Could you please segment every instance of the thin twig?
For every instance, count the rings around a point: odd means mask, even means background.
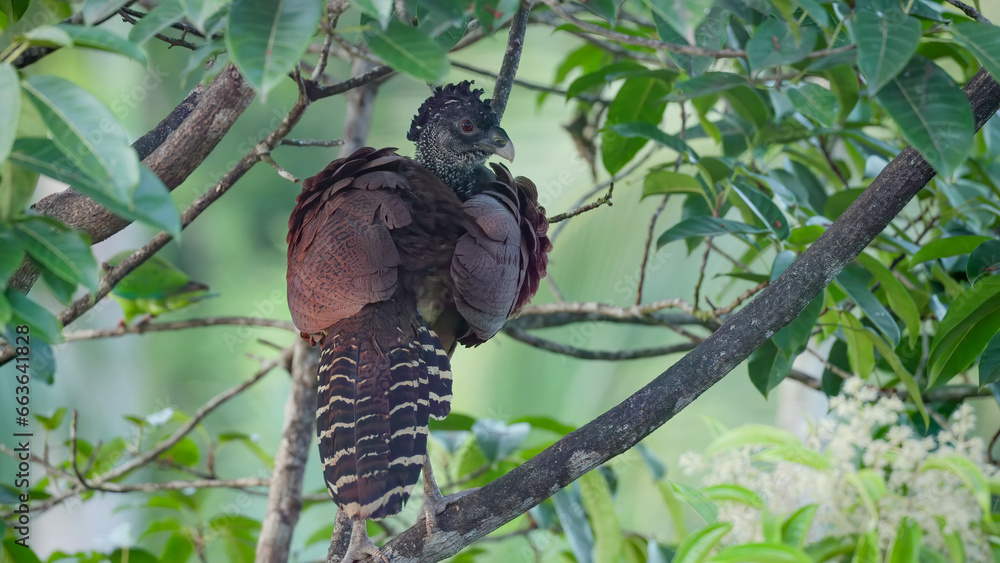
[[[700,342],[687,342],[658,347],[630,350],[590,350],[560,343],[538,337],[524,330],[513,328],[503,329],[507,335],[515,339],[535,347],[563,355],[589,360],[597,360],[616,361],[640,359],[680,353],[690,351]]]
[[[342,139],[287,139],[282,139],[278,145],[302,147],[329,147],[342,146],[346,142]]]
[[[745,301],[765,288],[769,283],[769,281],[764,281],[749,289],[739,296],[728,306],[720,308],[714,308],[712,312],[714,317],[720,317],[728,314]]]
[[[180,39],[167,36],[161,33],[156,33],[155,38],[167,43],[172,47],[179,46],[186,48],[193,51],[199,48],[199,45]],[[124,21],[133,25],[137,23],[137,19],[130,14],[131,10],[121,9],[119,13]]]
[[[945,1],[961,10],[963,13],[981,23],[988,24],[992,23],[985,16],[973,7],[959,0],[945,0]]]
[[[562,96],[566,96],[568,92],[566,90],[519,79],[515,79],[513,83],[529,90],[552,93]],[[495,79],[499,78],[499,74],[490,71],[482,68],[457,61],[452,61],[451,65],[455,67],[488,77]],[[582,100],[593,103],[610,103],[610,100],[606,100],[599,97],[587,94],[579,94],[576,97]]]
[[[611,200],[615,183],[611,182],[608,187],[607,193],[596,201],[578,207],[566,212],[558,214],[547,219],[549,224],[557,223],[576,216],[590,210],[595,209],[603,205],[612,206],[613,204]]]
[[[261,151],[260,158],[261,160],[269,165],[283,178],[293,183],[299,183],[300,181],[296,176],[285,169],[274,160],[269,151]]]
[[[143,325],[124,325],[109,329],[89,329],[64,332],[63,336],[65,341],[73,341],[97,339],[115,337],[132,334],[142,334],[150,332],[169,331],[216,326],[254,326],[280,329],[298,333],[293,323],[281,320],[250,317],[213,317],[160,323],[147,323]]]
[[[395,72],[391,67],[385,66],[378,66],[365,73],[335,85],[327,86],[321,86],[313,81],[306,81],[306,86],[309,100],[313,101],[339,94],[358,87],[364,85]]]

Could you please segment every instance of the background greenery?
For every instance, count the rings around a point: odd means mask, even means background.
[[[133,436],[135,425],[122,417],[143,417],[167,408],[189,414],[218,392],[246,378],[257,366],[247,355],[271,355],[259,337],[284,346],[295,338],[284,331],[219,327],[57,345],[55,383],[32,385],[32,411],[47,414],[61,407],[80,410],[80,436],[93,444]],[[270,167],[256,166],[238,185],[162,253],[196,279],[208,283],[218,296],[168,318],[246,315],[288,319],[284,282],[286,222],[299,187],[279,178]],[[456,353],[454,413],[508,421],[543,416],[574,427],[583,424],[635,391],[666,366],[664,358],[614,362],[586,361],[550,354],[501,335],[481,347]],[[643,172],[616,182],[613,204],[570,220],[555,242],[549,270],[568,300],[631,305],[647,227],[659,201],[642,198]],[[146,44],[147,66],[120,55],[80,48],[63,48],[23,70],[22,77],[57,75],[89,91],[115,112],[133,140],[152,128],[190,89],[189,52],[154,41]],[[534,180],[550,215],[572,208],[596,183],[562,126],[572,120],[574,107],[562,97],[515,87],[503,122],[520,155],[511,169]],[[176,454],[205,458],[207,437],[237,431],[253,439],[222,444],[214,459],[219,475],[268,475],[259,454],[272,455],[277,445],[288,378],[275,372],[240,398],[216,411],[192,439],[201,447]],[[154,521],[175,513],[169,508],[146,508],[149,497],[98,494],[84,503],[57,508],[33,520],[32,543],[42,557],[54,551],[111,550],[115,541],[131,546],[119,525],[130,522],[132,541]],[[706,415],[730,427],[752,422],[774,422],[778,392],[765,399],[743,373],[732,374],[643,443],[671,468],[679,453],[705,445],[713,436]],[[258,97],[211,156],[171,197],[180,209],[210,187],[229,166],[279,121],[298,95],[291,80],[279,80],[265,99]],[[659,503],[647,465],[638,453],[615,462],[617,515],[622,527],[668,543],[673,539],[666,506]],[[379,88],[369,145],[400,147],[405,155],[413,152],[404,136],[414,111],[429,91],[423,81],[399,74]],[[652,255],[644,298],[647,302],[674,297],[691,298],[702,257],[675,242]],[[683,340],[660,329],[623,325],[584,324],[549,330],[546,335],[582,348],[617,350]],[[550,84],[567,55],[584,42],[546,26],[530,26],[518,77],[539,84]],[[195,493],[197,508],[181,510],[185,525],[203,524],[222,514],[261,518],[266,498],[237,491],[211,490]],[[297,530],[298,561],[321,559],[325,553],[335,511],[331,502],[309,505]],[[317,102],[291,135],[297,138],[337,138],[343,130],[344,99],[339,96]],[[280,147],[273,156],[300,179],[310,176],[339,154],[339,148]],[[452,59],[494,71],[499,67],[506,34],[500,33],[454,55]],[[139,247],[157,231],[143,224],[135,224],[93,250],[98,264],[122,250]],[[726,262],[711,262],[702,294],[726,304],[748,287],[714,275],[730,271]],[[483,543],[479,560],[525,560],[534,552],[520,539]],[[122,317],[117,305],[108,300],[72,328],[111,327]],[[547,534],[542,541],[546,560],[558,560],[571,552],[564,537]],[[324,489],[314,451],[307,469],[306,493],[321,493]],[[681,198],[669,202],[659,222],[660,230],[682,219]],[[62,308],[42,283],[30,295],[52,312]],[[995,403],[982,401],[981,423],[988,429],[1000,422]],[[65,421],[47,440],[63,457],[69,427]],[[525,451],[552,441],[552,434],[535,428],[522,446]],[[34,201],[64,187],[43,177],[32,197]],[[103,27],[125,37],[132,26],[114,17]],[[341,79],[351,74],[348,63],[332,60],[329,73]],[[802,394],[796,394],[787,407],[818,412]],[[718,246],[736,254],[746,249],[738,240],[719,239]],[[678,116],[668,110],[661,128],[670,132],[678,129]],[[673,152],[661,151],[645,167],[673,162]],[[213,560],[232,547],[220,542],[208,545]],[[360,15],[350,12],[339,23],[348,29],[360,22]],[[0,455],[0,475],[11,475],[14,463]],[[985,2],[983,14],[1000,20],[1000,7]],[[445,80],[456,81],[473,76],[453,67]],[[711,140],[691,141],[698,151],[713,152]],[[13,432],[11,417],[0,418],[1,435]],[[535,303],[555,300],[544,283]],[[162,551],[163,535],[142,540]],[[962,71],[946,61],[942,64],[960,80]],[[28,20],[40,6],[31,3],[23,17]],[[7,387],[12,365],[0,369]],[[416,503],[410,503],[403,518],[413,518]],[[491,79],[478,78],[489,91]],[[599,163],[599,180],[608,176]]]

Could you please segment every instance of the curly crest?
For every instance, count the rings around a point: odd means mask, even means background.
[[[412,120],[411,127],[407,135],[407,139],[415,142],[424,128],[430,120],[441,114],[449,104],[456,104],[462,106],[474,108],[477,112],[485,114],[493,113],[490,103],[490,99],[480,100],[484,90],[471,88],[474,81],[465,80],[457,84],[450,84],[435,88],[433,94],[425,100]]]

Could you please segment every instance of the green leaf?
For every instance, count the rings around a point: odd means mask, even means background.
[[[8,534],[3,540],[0,550],[0,560],[12,563],[41,563],[41,561],[31,548],[15,543],[16,539],[13,535]]]
[[[707,526],[687,536],[678,547],[672,563],[702,563],[719,542],[731,529],[733,525],[726,523],[718,523]]]
[[[137,185],[140,177],[140,167],[137,155],[129,143],[127,133],[108,108],[87,91],[66,80],[51,75],[35,75],[22,82],[22,86],[48,126],[55,144],[79,169],[92,178],[113,187],[113,196],[122,201],[128,201],[130,194]]]
[[[892,316],[871,292],[857,269],[849,267],[836,277],[836,283],[860,309],[894,347],[898,345],[901,337],[898,324]]]
[[[595,538],[594,547],[594,562],[599,563],[617,563],[623,549],[622,534],[616,515],[615,508],[608,483],[600,471],[592,470],[582,476],[579,480],[580,494],[583,505],[587,512]]]
[[[19,165],[70,185],[93,199],[120,217],[130,220],[137,220],[166,231],[176,237],[180,235],[180,221],[178,212],[172,201],[166,188],[158,178],[144,166],[140,166],[140,183],[130,197],[129,204],[118,200],[116,196],[95,180],[76,168],[62,153],[50,139],[17,139],[10,159]]]
[[[756,492],[741,486],[729,484],[721,484],[712,486],[703,487],[701,491],[707,498],[713,501],[730,501],[743,504],[759,510],[765,507],[764,502]]]
[[[705,191],[698,179],[690,175],[666,170],[658,170],[648,174],[644,180],[642,198],[654,195],[667,195],[679,193],[686,193],[706,197]]]
[[[914,378],[902,364],[894,349],[877,335],[868,330],[863,330],[860,334],[867,336],[884,360],[887,362],[894,373],[903,383],[910,395],[910,398],[914,403],[923,419],[925,426],[929,426],[929,417],[923,402],[921,395],[921,390]]]
[[[589,0],[586,2],[580,4],[586,8],[586,9],[609,22],[613,25],[616,20],[616,13],[618,8],[616,0]]]
[[[378,22],[380,29],[385,30],[389,22],[392,13],[393,5],[392,0],[359,0],[355,3],[363,12],[374,20]]]
[[[57,228],[48,221],[34,216],[15,223],[15,231],[18,241],[32,258],[61,278],[74,284],[81,283],[93,292],[97,291],[98,279],[96,262],[91,251],[90,244],[81,233]]]
[[[837,97],[829,90],[818,85],[810,83],[805,83],[787,91],[789,99],[798,111],[807,117],[826,127],[832,127],[838,117],[837,106]]]
[[[568,99],[576,97],[590,89],[608,84],[623,77],[623,74],[627,75],[629,71],[646,70],[646,67],[634,61],[621,61],[603,67],[596,71],[584,74],[573,81],[567,89],[566,98]]]
[[[20,81],[17,71],[9,64],[0,62],[0,163],[6,161],[13,145],[16,134],[21,102]]]
[[[859,99],[859,86],[857,74],[853,67],[846,65],[839,65],[826,70],[824,74],[829,81],[831,89],[836,96],[839,103],[839,111],[837,117],[838,122],[844,122],[848,117],[856,105]]]
[[[770,18],[758,27],[746,45],[747,56],[750,67],[756,71],[769,67],[785,65],[800,61],[810,53],[818,38],[818,32],[812,27],[800,27],[797,35],[791,26],[783,20]]]
[[[917,563],[921,545],[922,533],[920,527],[910,518],[904,517],[900,523],[897,530],[896,538],[886,558],[886,563]]]
[[[887,267],[871,255],[863,253],[858,256],[857,261],[866,268],[881,285],[886,293],[890,308],[904,321],[911,345],[915,343],[920,334],[920,313],[911,293],[892,273]]]
[[[785,461],[824,470],[829,469],[831,465],[827,457],[823,454],[814,450],[806,448],[800,445],[782,445],[780,446],[771,446],[754,456],[753,459],[773,463],[781,461]]]
[[[968,254],[975,250],[978,246],[986,242],[994,240],[992,237],[976,235],[962,235],[932,240],[923,246],[909,260],[911,267],[924,262],[945,257]]]
[[[118,11],[121,6],[125,4],[126,0],[84,0],[81,12],[83,16],[85,24],[92,25],[99,21],[104,19]]]
[[[710,72],[694,78],[676,83],[672,91],[666,98],[670,101],[683,101],[695,98],[699,98],[731,89],[737,86],[744,86],[748,84],[746,77],[726,72]]]
[[[586,562],[591,561],[594,544],[593,533],[586,519],[586,513],[577,496],[573,494],[571,486],[557,492],[552,498],[555,511],[568,542],[575,555],[577,561]]]
[[[722,549],[710,559],[714,563],[736,563],[743,562],[766,563],[814,563],[803,551],[785,545],[766,543],[756,543],[730,546]]]
[[[970,254],[967,264],[966,272],[970,283],[974,284],[979,277],[989,272],[997,272],[1000,268],[1000,241],[995,239],[984,242],[976,247]]]
[[[129,40],[136,45],[141,45],[169,26],[179,21],[185,14],[184,8],[179,0],[164,0],[151,10],[133,26],[129,33]]]
[[[696,216],[681,221],[661,234],[657,241],[657,249],[674,241],[692,237],[718,236],[728,234],[732,234],[749,243],[750,239],[746,235],[768,232],[767,229],[754,226],[739,222],[708,216]]]
[[[57,28],[67,33],[72,40],[73,46],[84,47],[122,54],[132,58],[144,65],[148,64],[145,53],[134,43],[106,29],[67,24],[58,24]]]
[[[34,415],[34,418],[40,422],[45,429],[49,431],[56,430],[61,424],[67,411],[67,407],[61,407],[53,412],[52,416]]]
[[[688,43],[693,42],[695,36],[694,31],[708,15],[705,0],[643,0],[657,22],[657,28],[661,29],[663,22],[675,30],[679,31],[681,35],[688,39]],[[663,40],[668,41],[668,37]]]
[[[61,340],[61,328],[59,320],[48,311],[19,291],[13,288],[7,288],[5,295],[13,310],[11,325],[28,324],[31,328],[31,335],[36,337],[45,342],[57,342]],[[33,348],[38,344],[33,344]],[[33,352],[38,351],[34,348]]]
[[[972,288],[962,293],[952,304],[944,318],[940,321],[937,332],[931,344],[930,355],[928,388],[938,383],[943,383],[970,366],[1000,329],[1000,276],[993,276],[981,280]]]
[[[707,524],[713,524],[717,522],[719,514],[718,507],[699,490],[677,482],[661,482],[661,485],[671,487],[673,492],[686,504],[697,513],[700,518]]]
[[[394,18],[389,21],[388,29],[384,32],[371,26],[365,31],[365,40],[373,52],[394,68],[427,82],[438,83],[442,81],[450,69],[450,64],[442,47],[432,38],[423,31],[406,25]]]
[[[143,164],[140,170],[140,182],[132,197],[132,204],[129,208],[126,217],[136,219],[152,226],[161,228],[176,238],[180,237],[182,226],[179,212],[171,197],[168,189],[159,178]]]
[[[638,152],[648,141],[644,138],[626,138],[613,130],[614,125],[637,122],[643,122],[655,125],[660,124],[666,104],[663,99],[669,91],[669,86],[660,79],[645,77],[635,77],[627,79],[608,108],[605,130],[602,136],[602,160],[609,173],[614,174],[621,170]]]
[[[867,330],[858,319],[849,313],[843,313],[841,317],[842,321],[842,329],[845,337],[849,362],[853,373],[866,380],[871,376],[874,370],[874,345],[867,335]]]
[[[997,26],[975,22],[964,22],[950,25],[949,29],[953,34],[956,41],[969,49],[992,76],[1000,76],[1000,30]]]
[[[679,153],[687,155],[690,161],[696,162],[700,159],[697,154],[684,140],[677,136],[668,134],[664,132],[655,125],[647,122],[633,122],[618,124],[610,127],[610,130],[622,137],[630,139],[635,138],[639,138],[650,139]]]
[[[733,193],[737,195],[755,216],[770,229],[779,240],[786,240],[790,233],[790,229],[787,219],[770,198],[749,184],[740,180],[736,180],[731,185]]]
[[[195,442],[189,437],[185,437],[161,455],[166,459],[181,466],[190,467],[196,465],[200,456],[198,448]]]
[[[0,164],[0,221],[10,221],[24,212],[35,190],[38,179],[38,174],[34,172],[15,165],[9,160]]]
[[[772,340],[768,340],[754,351],[749,358],[747,366],[751,381],[764,397],[787,377],[791,369],[788,357],[776,346]]]
[[[941,176],[947,180],[972,151],[973,144],[974,122],[968,100],[947,73],[930,60],[916,55],[902,72],[882,88],[877,95],[877,99],[898,125],[905,140],[913,146]]]
[[[991,496],[989,483],[985,476],[972,460],[958,455],[933,456],[923,462],[918,471],[922,472],[935,469],[951,473],[960,479],[976,501],[983,514],[983,522],[991,522]]]
[[[728,431],[708,445],[705,451],[706,456],[750,445],[771,446],[790,446],[801,447],[801,441],[791,432],[771,426],[760,424],[748,424]]]
[[[787,544],[794,547],[800,548],[804,547],[807,536],[818,508],[818,504],[811,504],[803,507],[798,510],[783,523],[782,528],[782,540]]]
[[[527,416],[512,420],[510,424],[523,423],[528,423],[534,429],[540,429],[549,431],[561,435],[566,435],[576,430],[576,427],[562,423],[552,418],[544,416]]]
[[[72,39],[67,32],[54,26],[39,26],[25,33],[23,37],[28,40],[31,44],[52,47],[63,47],[72,45]]]
[[[486,418],[476,420],[472,427],[472,431],[477,443],[489,462],[494,463],[505,458],[514,452],[527,436],[531,426],[526,423],[516,423],[508,425],[502,421]]]
[[[723,47],[727,38],[728,28],[732,13],[727,9],[719,7],[712,7],[705,19],[696,29],[694,33],[695,45],[709,49],[719,49]],[[689,76],[699,76],[716,60],[711,57],[689,55],[671,52],[666,52],[667,57]],[[674,27],[671,23],[664,20],[654,11],[653,16],[654,23],[661,40],[668,43],[689,44],[683,33]]]
[[[904,68],[916,52],[922,32],[922,27],[917,19],[908,15],[895,2],[875,6],[857,7],[854,29],[854,36],[857,47],[857,64],[868,83],[870,96],[878,92]]]
[[[775,333],[771,340],[788,358],[792,358],[803,352],[807,346],[824,305],[824,295],[821,293],[809,303],[797,317],[790,323]]]
[[[30,0],[3,0],[0,4],[0,12],[8,16],[10,22],[13,23],[19,20],[27,10],[30,4]],[[0,527],[0,531],[2,531],[2,527]]]
[[[11,321],[13,313],[12,307],[6,298],[5,294],[0,294],[0,328],[4,327]]]
[[[989,384],[1000,381],[1000,332],[990,340],[985,348],[980,359],[979,368],[979,384],[981,388]]]
[[[323,2],[318,0],[284,0],[280,2],[269,0],[243,0],[233,4],[225,37],[228,51],[244,77],[263,97],[291,72],[305,52],[317,29],[321,18]]]

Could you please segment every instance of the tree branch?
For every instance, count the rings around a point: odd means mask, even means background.
[[[933,176],[935,172],[917,152],[908,146],[885,168],[858,199],[782,275],[692,351],[635,394],[518,467],[484,487],[454,502],[438,519],[441,532],[429,539],[422,525],[411,527],[383,546],[382,551],[394,562],[438,561],[453,554],[528,510],[598,465],[624,452],[669,420],[748,357],[761,344],[792,320],[878,235]],[[1000,108],[1000,87],[983,69],[964,87],[972,102],[977,129]]]
[[[575,208],[567,212],[558,214],[547,219],[548,223],[551,224],[566,220],[606,204],[610,207],[613,205],[611,200],[613,193],[614,183],[612,180],[609,184],[607,193],[595,201]]]
[[[513,85],[520,60],[531,7],[531,0],[522,0],[510,23],[507,45],[500,71],[494,87],[491,102],[492,107],[497,114],[498,120],[502,120]]]
[[[302,506],[303,477],[312,440],[312,432],[317,398],[316,379],[318,365],[319,349],[308,346],[303,340],[297,340],[294,347],[291,369],[292,384],[285,407],[285,420],[280,443],[274,462],[274,470],[271,476],[267,510],[258,539],[255,559],[256,563],[285,563],[288,559],[293,534]]]
[[[141,334],[152,332],[182,330],[192,328],[219,326],[253,326],[282,329],[298,333],[292,322],[282,320],[250,317],[214,317],[168,322],[150,323],[134,325],[124,325],[109,329],[92,329],[64,332],[63,336],[65,341],[89,340],[122,336],[130,334]]]
[[[639,359],[668,355],[689,351],[695,347],[696,342],[688,342],[658,347],[628,350],[589,350],[541,338],[521,329],[513,328],[505,328],[504,332],[509,336],[526,344],[555,353],[586,360],[594,360],[617,361]]]

